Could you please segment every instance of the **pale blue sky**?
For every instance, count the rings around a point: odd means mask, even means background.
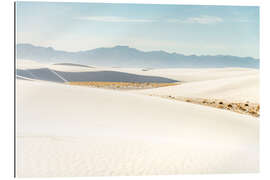
[[[31,43],[35,45],[55,47],[54,49],[72,51],[87,50],[100,47],[111,47],[117,45],[127,45],[144,51],[157,50],[161,50],[189,55],[193,54],[198,55],[232,55],[244,57],[248,56],[256,58],[259,58],[259,7],[221,6],[204,6],[170,5],[110,4],[92,3],[60,3],[38,2],[17,2],[17,43]]]

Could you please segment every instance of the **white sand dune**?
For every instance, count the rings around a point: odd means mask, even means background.
[[[149,76],[156,76],[173,79],[178,81],[187,82],[195,81],[210,80],[221,79],[225,77],[235,77],[251,75],[256,75],[260,72],[256,69],[242,68],[214,68],[192,69],[186,68],[156,69],[152,69],[145,71],[143,69],[139,68],[118,68],[102,67],[88,68],[80,67],[76,67],[60,65],[50,65],[49,68],[58,71],[72,72],[99,71],[115,71],[140,75]]]
[[[139,68],[122,68],[100,67],[86,67],[75,65],[65,65],[65,63],[61,64],[44,64],[38,63],[34,61],[28,60],[17,60],[17,69],[24,70],[30,70],[46,68],[52,71],[59,71],[69,73],[79,72],[83,73],[90,72],[108,71],[128,73],[130,74],[146,76],[155,76],[159,77],[166,78],[183,82],[204,81],[211,80],[215,80],[227,78],[238,78],[243,77],[249,76],[247,77],[253,76],[259,79],[259,70],[255,69],[243,68],[214,68],[206,69],[208,68],[196,69],[185,68],[157,69],[152,69],[146,70]],[[254,84],[258,87],[258,82]],[[253,82],[249,83],[253,86]]]
[[[42,63],[36,61],[24,59],[20,59],[16,61],[16,68],[19,69],[25,70],[26,69],[33,69],[44,68],[48,66],[48,64]]]
[[[165,99],[126,92],[75,86],[46,82],[17,80],[17,165],[16,169],[18,177],[71,176],[134,175],[148,175],[194,173],[228,173],[259,172],[259,156],[258,137],[259,123],[257,119],[252,117],[223,110],[182,102],[178,102]]]
[[[256,69],[242,68],[203,68],[199,69],[193,68],[195,69],[185,68],[181,68],[159,69],[152,69],[145,71],[141,69],[137,68],[113,68],[115,71],[126,72],[142,75],[155,76],[165,77],[168,78],[184,82],[198,81],[209,80],[222,79],[225,77],[235,77],[251,75],[256,75],[260,72]]]
[[[259,74],[258,74],[248,75],[249,74],[233,77],[222,78],[214,80],[208,80],[192,82],[184,83],[179,85],[173,86],[164,87],[153,89],[134,91],[139,93],[152,95],[167,96],[183,97],[198,98],[205,98],[226,100],[232,102],[244,102],[249,101],[255,103],[259,103]]]
[[[25,70],[26,69],[35,69],[48,68],[52,70],[70,72],[82,72],[95,70],[95,67],[89,67],[78,64],[64,63],[60,63],[56,64],[52,63],[42,63],[32,60],[22,59],[18,59],[16,62],[16,68],[19,69]]]
[[[118,71],[111,68],[99,68],[83,67],[77,64],[62,63],[58,64],[40,64],[30,61],[24,60],[20,60],[17,67],[17,75],[22,77],[48,81],[55,82],[63,83],[69,81],[69,82],[78,81],[98,81],[121,82],[145,82],[166,83],[177,82],[176,80],[155,76],[148,76]]]
[[[38,63],[34,61],[28,60],[17,60],[17,69],[31,69],[44,68],[48,68],[55,71],[74,72],[80,72],[103,71],[115,71],[140,75],[151,76],[158,76],[172,79],[185,82],[208,80],[221,79],[225,77],[235,77],[253,75],[258,75],[259,71],[257,69],[241,68],[203,68],[199,69],[181,68],[159,69],[150,69],[146,71],[141,68],[123,68],[101,67],[96,67],[92,68],[77,66],[66,65],[44,64]]]
[[[16,79],[23,80],[35,80],[30,78],[29,78],[17,75],[16,74]]]
[[[47,66],[49,68],[56,71],[72,72],[81,72],[96,71],[96,68],[91,66],[87,67],[88,66],[78,65],[74,65],[66,63],[60,63],[58,64],[51,64]]]

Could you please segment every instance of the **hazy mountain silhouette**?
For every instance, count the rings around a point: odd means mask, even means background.
[[[130,67],[138,67],[161,68],[166,68],[187,67],[191,68],[222,67],[236,67],[259,68],[259,59],[255,59],[250,57],[241,57],[225,55],[209,56],[198,56],[194,55],[188,56],[182,54],[174,53],[170,53],[163,51],[150,51],[146,52],[133,48],[126,46],[117,46],[110,48],[99,48],[85,51],[71,52],[55,50],[54,48],[50,47],[42,47],[36,46],[29,44],[17,44],[17,59],[28,59],[35,60],[40,62],[61,63],[73,63],[98,66],[107,66]]]

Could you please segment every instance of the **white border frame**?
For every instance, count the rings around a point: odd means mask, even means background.
[[[260,141],[260,158],[261,164],[260,173],[256,174],[225,174],[193,175],[152,176],[140,176],[118,177],[86,177],[76,178],[77,179],[147,179],[177,179],[181,178],[194,180],[193,179],[207,180],[216,179],[224,180],[231,179],[243,179],[247,180],[252,179],[270,179],[270,147],[269,143],[270,131],[270,117],[269,113],[270,89],[269,81],[270,73],[270,57],[268,53],[270,47],[269,40],[270,27],[269,24],[270,11],[269,2],[258,0],[175,0],[128,0],[130,1],[122,0],[80,0],[77,2],[93,2],[116,3],[159,4],[179,4],[202,5],[225,5],[256,6],[260,6],[260,63],[260,78],[261,84],[260,88],[261,104],[261,115],[260,119],[261,127],[260,132],[261,136]],[[1,76],[1,100],[0,98],[1,106],[1,113],[0,123],[1,121],[0,140],[1,145],[0,152],[0,175],[1,179],[13,179],[13,170],[14,162],[13,155],[14,143],[13,145],[14,131],[14,90],[14,63],[13,59],[14,47],[14,7],[13,0],[2,0],[0,5],[1,31],[1,44],[0,49],[1,58],[0,60],[2,69],[0,70]],[[47,0],[47,2],[76,2],[76,0]],[[30,180],[40,179],[61,179],[59,178],[32,178]],[[65,178],[66,179],[75,179],[75,178]],[[42,0],[34,0],[38,2]]]

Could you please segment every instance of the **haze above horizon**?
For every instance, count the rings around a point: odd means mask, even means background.
[[[43,2],[16,2],[17,43],[28,43],[40,46],[53,47],[58,50],[71,51],[80,51],[98,48],[99,47],[113,47],[117,45],[123,45],[138,49],[145,51],[157,51],[162,50],[171,53],[175,52],[187,55],[228,55],[244,57],[251,57],[259,59],[259,7],[229,6],[170,5],[142,4],[116,4],[94,3],[65,3]]]

